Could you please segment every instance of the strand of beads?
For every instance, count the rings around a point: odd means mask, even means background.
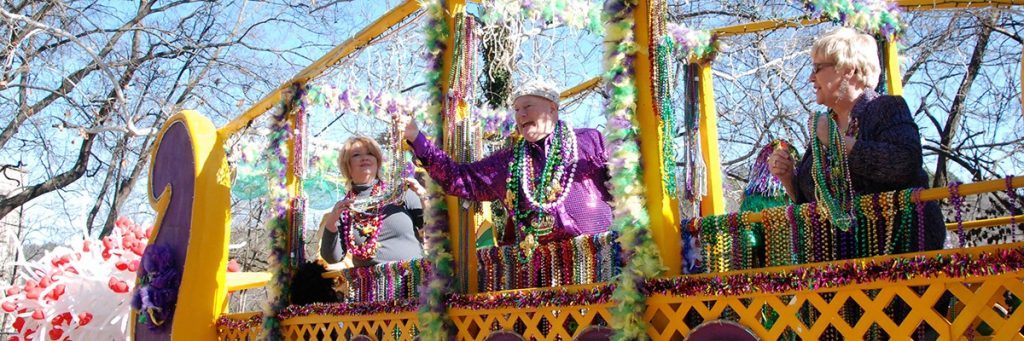
[[[854,222],[852,202],[853,195],[846,156],[844,139],[833,116],[819,111],[810,123],[809,131],[816,131],[816,123],[821,119],[827,119],[830,144],[826,145],[816,138],[812,138],[813,142],[812,149],[812,175],[815,185],[815,193],[822,215],[828,217],[832,224],[843,231],[847,231]],[[825,174],[827,167],[831,176]]]
[[[880,195],[877,193],[871,195],[872,208],[871,215],[876,224],[869,229],[868,234],[869,252],[868,256],[876,256],[881,254],[880,247],[878,241],[879,241],[878,232],[881,226],[883,226],[882,215],[880,201]]]
[[[896,192],[887,192],[880,195],[880,205],[885,219],[886,227],[884,236],[885,240],[884,251],[885,249],[885,254],[893,254],[893,239],[895,219],[896,210],[895,207],[896,197],[893,196],[897,194]]]
[[[742,239],[739,232],[738,215],[737,213],[730,213],[724,217],[728,227],[730,250],[731,256],[728,263],[729,270],[736,270],[745,268],[741,266],[742,262],[742,255],[741,251],[742,243]]]
[[[791,240],[785,236],[789,233],[783,233],[783,230],[788,230],[791,228],[786,223],[785,210],[788,208],[782,207],[766,209],[762,211],[763,221],[765,232],[767,236],[766,241],[766,251],[767,265],[772,266],[789,265],[790,255],[791,251],[789,247]]]
[[[538,263],[538,268],[536,269],[539,274],[538,278],[538,282],[540,286],[550,286],[552,282],[552,269],[545,265],[551,264],[551,259],[552,255],[550,249],[547,247],[540,247],[539,250],[537,265]]]
[[[925,250],[925,218],[924,209],[925,203],[921,199],[922,188],[915,188],[912,193],[912,200],[915,204],[915,208],[917,221],[917,251],[921,251]]]
[[[810,224],[810,237],[806,243],[813,251],[814,259],[810,260],[813,262],[825,261],[820,241],[821,237],[819,236],[823,233],[821,217],[819,214],[821,212],[818,208],[817,202],[812,202],[808,204],[808,210],[807,212]]]
[[[1016,206],[1024,206],[1024,203],[1021,198],[1017,193],[1012,184],[1014,176],[1013,175],[1009,175],[1005,177],[1006,190],[1004,191],[1008,198],[1009,203],[1008,207],[1010,218],[1010,226],[1013,227],[1017,226],[1016,219],[1016,215],[1020,212],[1022,208]]]
[[[966,244],[965,233],[964,233],[962,217],[962,207],[964,198],[959,193],[959,186],[961,184],[957,181],[951,181],[948,185],[950,196],[950,202],[954,208],[957,225],[958,244],[960,248],[964,248]]]
[[[577,145],[577,138],[571,127],[567,123],[559,121],[555,131],[560,131],[555,147],[555,151],[561,151],[563,155],[551,151],[545,166],[545,171],[550,167],[554,167],[553,176],[549,179],[543,179],[543,173],[541,183],[546,185],[540,185],[533,189],[532,183],[532,167],[528,167],[530,174],[521,169],[523,189],[527,200],[535,210],[548,211],[562,204],[570,192],[571,184],[574,178],[578,162]],[[570,170],[564,174],[565,162],[557,162],[562,160],[566,161]],[[547,192],[546,200],[542,201],[535,200],[540,197]],[[551,166],[554,162],[550,162],[554,158],[558,165]],[[525,161],[532,165],[530,158]]]
[[[798,264],[806,262],[806,249],[800,247],[800,243],[806,234],[806,229],[803,225],[803,220],[798,216],[800,209],[793,205],[788,205],[786,208],[787,219],[790,223],[791,233],[794,238],[791,238],[791,248],[794,252],[793,253],[792,259],[795,264]]]
[[[715,237],[715,251],[717,263],[716,266],[716,271],[720,272],[729,271],[729,264],[731,257],[727,255],[727,250],[731,250],[731,241],[728,237],[726,229],[727,227],[725,220],[723,216],[715,216],[708,220],[711,220],[713,227],[711,230]]]
[[[900,252],[910,252],[911,250],[910,232],[913,227],[913,209],[912,202],[913,188],[900,192],[901,221],[900,226],[900,242],[901,240],[905,248],[898,250]]]
[[[756,235],[755,228],[750,219],[750,212],[742,212],[739,218],[739,221],[741,233],[741,248],[743,263],[742,261],[740,269],[749,269],[759,267],[761,264],[756,264],[754,254],[755,241]]]

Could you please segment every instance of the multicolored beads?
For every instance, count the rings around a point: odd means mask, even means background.
[[[521,254],[525,251],[515,246],[501,246],[481,249],[477,250],[479,283],[482,291],[496,291],[527,288],[607,282],[618,273],[621,265],[615,231],[600,234],[579,236],[569,239],[538,245],[528,260],[529,266],[523,266],[513,254]],[[508,253],[508,257],[498,257]]]

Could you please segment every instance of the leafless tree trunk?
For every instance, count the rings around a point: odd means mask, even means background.
[[[940,137],[940,145],[941,149],[939,153],[932,186],[937,187],[944,186],[947,182],[947,162],[950,158],[952,149],[951,145],[961,123],[966,99],[977,76],[985,56],[985,51],[988,45],[990,37],[993,31],[991,22],[998,20],[998,14],[993,18],[983,16],[980,20],[987,22],[980,27],[977,36],[977,40],[961,84],[957,91],[944,126],[941,130]]]

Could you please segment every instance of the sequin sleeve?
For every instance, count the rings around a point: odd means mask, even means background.
[[[898,185],[910,182],[921,168],[923,163],[920,137],[917,126],[910,113],[908,106],[902,97],[890,96],[881,96],[870,103],[860,119],[860,133],[849,155],[850,172],[853,178],[862,178],[883,184]]]
[[[504,197],[509,173],[508,167],[511,162],[511,150],[507,148],[500,150],[489,156],[479,161],[463,164],[456,163],[445,153],[428,140],[425,135],[421,132],[412,144],[413,153],[427,171],[431,178],[437,182],[447,194],[475,201],[493,201]]]
[[[598,171],[594,175],[594,183],[601,185],[598,188],[602,200],[608,202],[614,201],[609,192],[607,183],[611,180],[608,167],[608,153],[603,135],[597,129],[582,128],[584,129],[576,129],[579,147],[581,152],[581,158],[593,163]]]

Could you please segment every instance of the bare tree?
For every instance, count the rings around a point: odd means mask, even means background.
[[[198,109],[220,122],[238,114],[239,110],[260,97],[331,45],[319,39],[335,37],[336,32],[329,27],[305,24],[343,15],[345,10],[321,6],[313,11],[303,4],[255,4],[245,1],[216,2],[193,0],[166,2],[143,0],[131,7],[84,1],[34,1],[4,2],[0,11],[0,34],[10,39],[0,52],[0,163],[10,165],[24,162],[31,170],[28,184],[0,199],[0,218],[28,202],[42,198],[58,199],[68,193],[95,198],[93,204],[78,202],[72,204],[88,207],[86,233],[92,233],[99,223],[101,236],[107,234],[130,196],[139,194],[139,179],[145,176],[156,127],[172,114],[184,108]],[[288,44],[281,44],[282,34],[288,38]]]

